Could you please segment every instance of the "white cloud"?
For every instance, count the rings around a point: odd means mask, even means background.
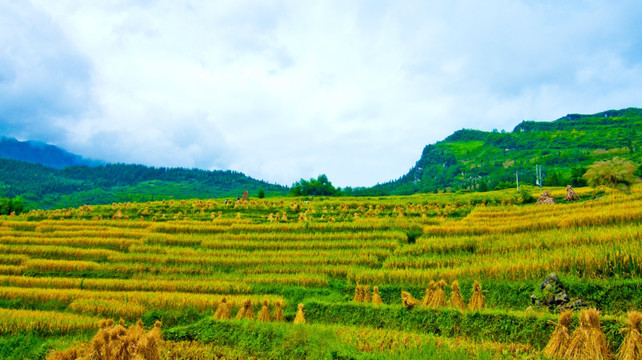
[[[608,3],[592,1],[571,2],[498,0],[485,2],[465,1],[350,1],[136,1],[89,2],[76,0],[56,1],[34,0],[30,6],[0,0],[0,9],[21,14],[25,19],[13,24],[24,36],[24,42],[9,36],[1,38],[2,52],[15,47],[16,61],[0,64],[0,92],[5,78],[12,72],[23,78],[31,72],[36,84],[12,95],[30,104],[57,109],[55,128],[36,132],[33,126],[20,126],[21,117],[0,101],[0,113],[10,114],[0,122],[6,131],[55,142],[72,151],[110,161],[133,162],[153,165],[235,169],[254,177],[288,185],[301,178],[310,178],[324,172],[338,186],[372,185],[402,176],[417,161],[424,145],[438,141],[460,128],[511,129],[522,119],[551,120],[570,112],[590,113],[609,109],[640,105],[642,11],[635,1]],[[47,67],[43,74],[31,71],[57,54],[63,54],[60,68]],[[54,79],[68,84],[64,93],[42,92]],[[43,36],[48,44],[43,51],[27,51],[41,46]],[[3,21],[0,34],[8,32]],[[38,32],[39,23],[48,25]]]

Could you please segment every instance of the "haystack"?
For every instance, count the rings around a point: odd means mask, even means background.
[[[384,304],[380,295],[378,286],[374,286],[373,290],[372,303],[375,305],[379,305]]]
[[[483,310],[485,307],[485,301],[484,294],[483,296],[481,285],[476,280],[473,285],[473,290],[474,292],[469,302],[469,306],[468,306],[470,310]]]
[[[430,306],[434,291],[435,291],[436,287],[436,282],[432,280],[431,280],[427,289],[426,290],[424,297],[421,303],[422,305],[423,306],[428,307]]]
[[[452,290],[451,296],[449,301],[451,307],[463,310],[466,308],[466,305],[461,294],[459,286],[458,281],[453,281],[452,286],[451,284]]]
[[[275,321],[284,321],[284,317],[282,309],[282,305],[281,301],[276,301],[275,304],[274,315],[273,313],[272,320]]]
[[[299,305],[298,303],[298,308],[297,313],[295,317],[294,322],[296,324],[305,324],[306,322],[304,316],[304,304],[300,303]]]
[[[543,191],[538,198],[536,204],[556,204],[555,200],[554,199],[550,194],[548,191]]]
[[[446,286],[446,281],[444,280],[440,280],[440,281],[436,283],[436,288],[433,292],[432,297],[430,301],[430,307],[435,308],[445,307],[447,305],[446,296],[444,289],[445,284]]]
[[[405,291],[402,291],[401,294],[402,299],[402,303],[405,308],[413,308],[413,307],[421,304],[421,301],[420,301],[416,299],[409,293]]]
[[[269,304],[268,300],[264,300],[262,308],[259,313],[258,318],[259,321],[269,322],[271,321],[271,317],[269,309]]]
[[[229,307],[227,303],[226,297],[223,297],[217,307],[217,309],[213,317],[215,319],[230,319],[231,317],[231,312]]]
[[[578,201],[580,200],[579,196],[575,193],[571,185],[569,185],[566,187],[566,191],[567,193],[565,197],[565,200],[570,202],[571,201]]]
[[[603,360],[612,358],[606,338],[601,329],[600,318],[600,312],[595,309],[587,309],[580,312],[580,325],[572,334],[568,348],[565,354],[565,358],[572,359],[588,359]]]
[[[640,324],[642,321],[642,313],[635,311],[629,313],[626,323],[627,327],[621,330],[622,333],[627,332],[626,336],[621,345],[617,353],[616,358],[619,360],[638,360],[642,359],[642,336],[640,330]]]
[[[251,300],[247,299],[248,300],[244,300],[242,306],[236,316],[236,319],[247,319],[252,320],[254,319],[254,315],[252,307]]]
[[[67,350],[54,352],[47,356],[47,360],[74,360],[79,358],[84,359],[107,360],[111,359],[126,360],[160,360],[159,347],[163,342],[160,330],[160,322],[157,321],[153,329],[146,333],[143,328],[142,321],[139,320],[138,323],[127,328],[122,321],[112,328],[113,320],[101,322],[101,327],[90,343],[81,345]]]
[[[572,311],[565,311],[560,316],[558,323],[550,322],[557,326],[556,327],[547,345],[543,350],[543,354],[551,358],[556,358],[563,357],[568,348],[571,337],[569,327],[572,315]]]
[[[369,286],[364,286],[363,289],[363,302],[368,303],[372,302],[372,297],[371,295]]]
[[[353,301],[359,303],[364,301],[364,293],[363,288],[361,285],[357,285],[355,288],[355,295],[353,299]]]

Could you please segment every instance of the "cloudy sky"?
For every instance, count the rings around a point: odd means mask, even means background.
[[[589,113],[642,105],[642,7],[639,0],[607,1],[500,0],[474,1],[294,0],[290,1],[126,0],[91,1],[79,0],[0,0],[0,135],[47,142],[84,156],[114,162],[236,170],[257,178],[286,185],[324,173],[337,186],[368,186],[400,177],[414,165],[426,144],[435,143],[460,128],[511,129],[522,120],[550,121],[570,113]]]

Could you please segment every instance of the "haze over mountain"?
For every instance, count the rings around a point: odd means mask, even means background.
[[[0,158],[16,160],[39,164],[56,169],[60,169],[71,166],[79,166],[83,165],[90,166],[96,166],[104,163],[101,161],[86,159],[78,155],[66,151],[56,146],[36,141],[20,141],[14,138],[6,137],[0,137]]]

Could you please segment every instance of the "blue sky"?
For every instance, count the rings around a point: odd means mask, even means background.
[[[473,1],[242,1],[164,1],[0,0],[0,135],[48,142],[87,157],[114,162],[236,170],[256,178],[287,185],[323,173],[337,186],[368,186],[394,179],[406,173],[418,159],[424,146],[441,140],[459,128],[510,130],[522,120],[550,121],[570,113],[589,113],[642,105],[642,7],[638,1],[527,1],[507,0]]]

